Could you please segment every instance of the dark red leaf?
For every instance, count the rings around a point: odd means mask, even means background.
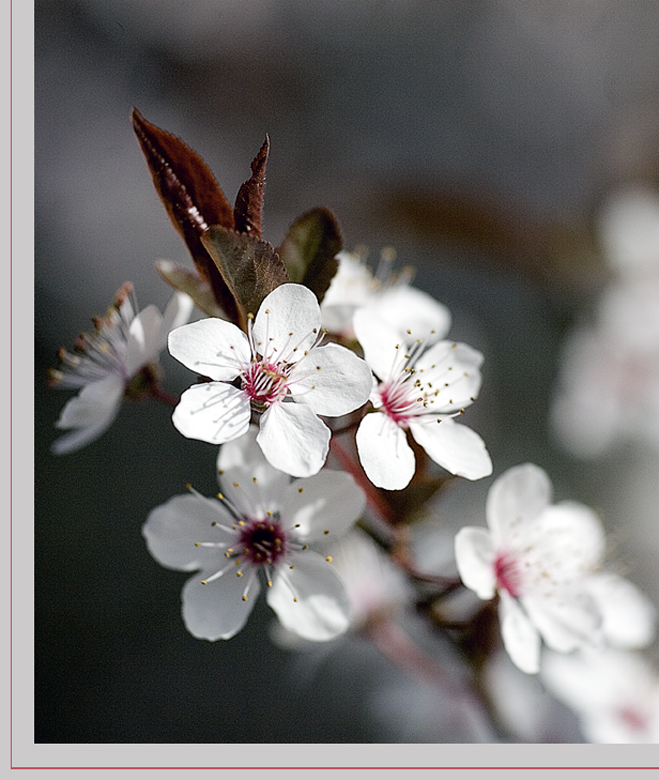
[[[157,192],[173,224],[184,240],[192,256],[199,273],[208,282],[219,305],[234,320],[237,313],[236,302],[218,270],[202,243],[201,238],[210,225],[218,224],[228,229],[234,228],[234,216],[230,205],[212,173],[201,157],[179,138],[147,121],[137,109],[133,109],[132,116],[133,127],[147,162]]]
[[[258,154],[251,164],[252,174],[250,178],[241,185],[236,200],[234,212],[235,230],[242,233],[250,233],[258,239],[262,238],[262,219],[263,197],[266,167],[269,153],[270,143],[267,134],[265,140]]]

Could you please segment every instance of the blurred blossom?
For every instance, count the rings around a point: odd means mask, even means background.
[[[579,718],[584,735],[591,743],[659,743],[659,675],[642,656],[627,652],[609,650],[578,653],[568,656],[547,653],[543,661],[542,679],[553,694],[576,712]]]
[[[602,212],[600,228],[604,254],[616,275],[602,293],[592,323],[580,325],[568,338],[564,346],[557,387],[552,410],[552,423],[556,434],[567,449],[581,457],[598,457],[619,442],[641,443],[659,449],[659,196],[648,191],[633,190],[619,193],[611,199]]]
[[[67,402],[56,424],[59,429],[74,429],[56,441],[51,448],[55,454],[71,453],[99,438],[111,425],[118,413],[124,396],[138,397],[148,393],[158,375],[158,359],[161,351],[165,348],[169,332],[188,320],[192,312],[193,302],[185,293],[177,293],[172,296],[163,315],[152,305],[137,313],[131,284],[127,283],[118,291],[115,302],[105,316],[94,319],[95,330],[79,335],[73,353],[62,348],[59,352],[60,366],[50,371],[51,386],[80,389],[79,394]]]
[[[580,504],[568,500],[551,506],[551,484],[545,472],[532,464],[525,464],[508,470],[493,483],[487,498],[486,517],[489,530],[476,527],[463,527],[455,537],[455,554],[460,578],[482,599],[491,599],[498,594],[502,636],[505,648],[513,661],[523,672],[535,673],[539,672],[541,639],[550,647],[563,653],[597,641],[601,618],[597,604],[587,589],[586,581],[600,563],[604,550],[604,533],[595,512]]]

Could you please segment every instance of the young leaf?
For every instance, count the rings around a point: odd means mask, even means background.
[[[234,210],[235,230],[241,233],[249,233],[258,239],[262,239],[262,218],[263,196],[266,168],[270,144],[267,134],[265,140],[258,154],[251,164],[252,174],[250,178],[240,186]]]
[[[228,319],[226,313],[221,309],[216,300],[209,283],[196,272],[169,260],[156,260],[155,265],[156,270],[161,278],[173,288],[186,293],[191,297],[197,307],[207,315],[213,317]]]
[[[322,300],[338,268],[338,262],[336,255],[342,250],[342,238],[338,224],[332,213],[326,208],[320,207],[311,210],[300,217],[290,227],[287,235],[278,251],[291,281],[301,283],[308,287]]]
[[[235,319],[237,312],[236,304],[221,275],[201,242],[201,237],[211,224],[219,224],[230,230],[234,227],[234,216],[230,205],[210,170],[201,157],[179,138],[147,121],[137,109],[133,109],[132,116],[133,127],[145,157],[157,192],[174,226],[185,241],[200,274],[210,285],[217,302],[230,319]]]
[[[202,240],[238,304],[240,321],[239,326],[246,330],[247,314],[256,314],[263,299],[278,286],[289,281],[285,268],[273,246],[267,242],[261,241],[248,233],[238,233],[226,229],[218,224],[210,227]]]

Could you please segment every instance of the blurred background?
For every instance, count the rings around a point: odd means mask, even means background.
[[[52,456],[56,419],[70,393],[46,389],[47,368],[56,364],[56,348],[67,346],[107,308],[123,281],[133,281],[140,305],[164,306],[171,292],[152,267],[159,257],[193,266],[158,199],[129,121],[131,110],[182,138],[206,160],[231,203],[266,133],[272,141],[265,196],[264,237],[277,246],[293,219],[317,204],[331,207],[340,222],[346,249],[366,244],[374,261],[385,244],[396,247],[399,264],[417,267],[415,284],[448,306],[455,316],[451,334],[485,353],[483,392],[465,421],[485,438],[498,474],[517,462],[532,461],[549,471],[559,497],[583,501],[601,511],[624,571],[659,604],[657,507],[659,503],[659,458],[653,449],[630,443],[585,460],[569,453],[551,432],[550,415],[565,337],[592,312],[609,275],[595,228],[597,211],[610,192],[629,183],[659,186],[659,5],[653,0],[526,0],[329,0],[315,4],[292,0],[41,0],[35,2],[36,106],[36,372],[36,673],[35,740],[39,742],[490,742],[500,738],[483,721],[397,667],[357,635],[302,654],[270,641],[271,612],[260,603],[247,627],[230,642],[206,643],[187,635],[179,613],[180,588],[188,575],[164,570],[149,556],[139,530],[149,511],[191,483],[203,494],[216,492],[211,445],[184,439],[172,428],[169,410],[154,403],[124,406],[116,423],[102,438],[74,455]],[[456,485],[440,509],[447,528],[483,523],[488,480]],[[532,682],[545,716],[515,736],[531,741],[580,741],[574,721]],[[176,393],[190,384],[188,372],[164,354],[167,388]],[[435,647],[412,620],[419,643]]]

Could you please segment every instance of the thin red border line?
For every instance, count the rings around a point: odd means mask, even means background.
[[[512,770],[567,770],[621,770],[655,770],[659,767],[615,766],[606,767],[600,766],[463,766],[394,766],[390,767],[376,766],[335,766],[329,767],[305,766],[279,766],[275,767],[257,766],[209,766],[205,767],[191,766],[164,767],[158,766],[119,766],[109,767],[87,766],[59,766],[55,767],[41,766],[11,767],[11,768],[32,770],[37,769],[74,770],[78,769],[109,770],[152,770],[156,769],[185,770],[256,770],[267,769],[290,770],[399,770],[441,770],[445,769],[456,770],[495,769]]]

